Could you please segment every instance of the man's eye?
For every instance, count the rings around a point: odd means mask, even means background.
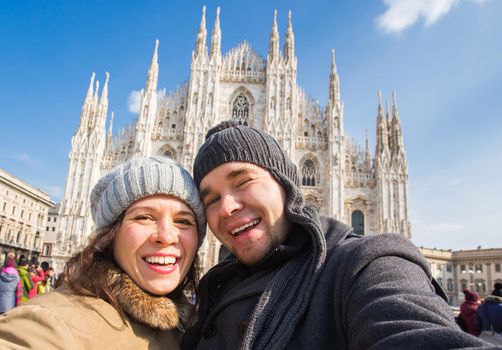
[[[209,206],[216,203],[218,201],[219,197],[215,196],[216,197],[211,197],[206,200],[204,204],[204,206],[208,207]]]
[[[238,181],[236,186],[239,187],[240,187],[252,180],[251,178],[244,178]]]

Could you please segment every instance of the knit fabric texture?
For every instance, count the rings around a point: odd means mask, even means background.
[[[194,163],[194,177],[197,187],[207,174],[220,165],[230,162],[248,162],[268,170],[284,189],[286,194],[285,205],[285,213],[289,221],[305,227],[312,240],[312,250],[307,249],[304,253],[288,261],[275,275],[261,296],[254,310],[241,349],[283,349],[288,342],[297,324],[306,310],[326,258],[326,241],[321,227],[320,218],[316,209],[312,206],[305,203],[303,195],[299,188],[299,179],[296,167],[288,158],[275,139],[268,134],[258,129],[229,122],[224,122],[209,131],[206,141],[199,150]]]
[[[4,265],[4,267],[12,267],[16,268],[17,266],[17,264],[15,258],[11,257],[8,257],[5,262]]]
[[[194,213],[198,228],[199,246],[201,245],[206,233],[206,222],[204,208],[200,200],[199,194],[191,176],[180,164],[171,159],[164,157],[154,156],[147,158],[141,157],[135,158],[117,166],[99,180],[94,187],[91,193],[91,213],[97,229],[115,223],[118,218],[133,202],[148,196],[158,194],[166,194],[182,200]]]

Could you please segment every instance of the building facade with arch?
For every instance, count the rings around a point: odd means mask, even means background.
[[[46,227],[48,212],[54,205],[47,193],[30,185],[17,177],[0,168],[0,263],[2,267],[9,252],[15,253],[17,259],[23,256],[30,261],[38,261],[42,253],[43,241],[48,230]]]
[[[380,93],[375,107],[376,147],[371,151],[367,135],[364,148],[349,138],[344,129],[344,109],[340,94],[340,84],[333,50],[326,83],[328,87],[329,99],[325,107],[311,97],[297,84],[297,62],[292,18],[289,12],[283,48],[281,52],[276,11],[273,17],[267,57],[260,56],[246,40],[223,55],[221,51],[221,32],[218,8],[212,31],[209,36],[206,28],[205,7],[203,11],[192,55],[189,80],[175,90],[167,93],[158,90],[157,84],[159,72],[157,39],[144,90],[141,91],[141,106],[136,122],[112,134],[113,112],[106,131],[105,127],[108,111],[108,72],[101,94],[93,73],[82,109],[79,126],[72,140],[65,193],[60,206],[59,235],[57,247],[54,253],[62,262],[84,242],[92,227],[89,198],[90,190],[101,175],[116,165],[137,155],[165,155],[175,159],[191,170],[194,158],[208,130],[223,120],[232,119],[239,123],[262,129],[275,137],[298,168],[306,200],[318,208],[321,214],[331,216],[351,225],[355,219],[359,234],[379,234],[385,232],[394,232],[410,238],[411,232],[408,210],[408,166],[395,94],[393,94],[392,107],[384,110]],[[220,256],[220,245],[213,235],[209,234],[200,253],[205,269],[215,264]]]
[[[464,300],[463,289],[475,291],[483,298],[491,294],[495,283],[502,283],[502,248],[494,248],[482,249],[480,246],[476,249],[464,250],[455,250],[457,251],[419,247],[420,251],[428,261],[432,275],[443,288],[447,295],[451,305],[456,306],[460,305]]]

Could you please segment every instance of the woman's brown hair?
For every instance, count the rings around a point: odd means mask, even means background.
[[[64,268],[63,273],[56,286],[66,286],[77,295],[92,296],[103,299],[109,303],[124,317],[125,313],[123,309],[120,305],[117,298],[112,292],[112,287],[109,280],[109,272],[111,264],[120,269],[115,260],[113,254],[113,243],[116,235],[121,226],[124,214],[122,214],[114,224],[106,226],[97,230],[89,236],[88,240],[84,248],[69,259]],[[174,302],[182,302],[186,295],[197,296],[197,285],[200,277],[198,256],[196,253],[193,263],[184,280],[173,292],[168,294]]]

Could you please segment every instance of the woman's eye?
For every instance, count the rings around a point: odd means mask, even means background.
[[[155,219],[151,216],[149,215],[139,215],[134,218],[134,219],[138,221],[142,221],[153,220]]]
[[[182,225],[193,226],[194,224],[195,223],[191,220],[187,219],[179,219],[175,221],[177,223]]]

